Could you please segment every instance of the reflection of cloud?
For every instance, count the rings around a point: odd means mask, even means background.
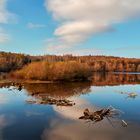
[[[6,117],[3,113],[3,115],[0,115],[0,140],[3,140],[3,136],[2,129],[6,127],[8,124],[8,122]]]
[[[0,104],[6,104],[8,101],[7,97],[5,96],[7,95],[1,94],[0,95]]]
[[[8,125],[7,119],[6,119],[5,115],[0,115],[0,129],[1,129]]]
[[[27,117],[38,116],[43,115],[43,113],[32,111],[26,111],[26,115]]]
[[[6,121],[4,117],[5,116],[0,116],[0,140],[3,140],[3,134],[1,129],[4,127],[5,127],[6,123]]]
[[[69,122],[62,120],[57,120],[57,122],[53,123],[53,121],[52,120],[53,125],[51,125],[51,128],[47,129],[44,130],[42,136],[42,140],[94,140],[119,140],[133,140],[131,139],[139,140],[139,132],[140,126],[138,125],[134,125],[130,127],[126,128],[120,127],[120,123],[119,125],[117,121],[115,124],[115,128],[112,127],[106,119],[104,119],[104,120],[95,124],[91,123],[87,124],[80,121]]]
[[[103,122],[96,125],[91,124],[91,126],[87,127],[87,125],[82,123],[69,123],[61,122],[55,126],[50,131],[46,130],[48,129],[44,130],[42,137],[42,140],[127,140],[125,139],[130,140],[134,139],[135,140],[139,140],[139,131],[140,127],[138,126],[134,126],[135,130],[135,132],[132,127],[126,128],[121,128],[123,127],[113,129],[108,123],[104,121],[104,124]]]
[[[3,114],[1,115],[0,116],[0,129],[1,129],[14,123],[15,121],[15,116],[11,114],[7,115]]]
[[[8,126],[14,123],[15,121],[15,116],[14,116],[10,114],[7,116],[5,114],[1,114],[3,115],[0,115],[0,140],[3,140],[3,129]]]
[[[47,130],[47,127],[43,132],[42,136],[42,140],[94,140],[92,139],[99,140],[123,140],[125,139],[130,140],[132,139],[139,140],[139,132],[140,126],[131,125],[131,127],[125,128],[121,127],[121,121],[116,119],[112,120],[111,118],[111,120],[115,128],[115,130],[112,126],[108,121],[106,118],[100,122],[93,124],[92,122],[86,123],[84,122],[86,121],[78,120],[78,119],[82,114],[85,107],[90,109],[91,110],[98,110],[99,108],[91,106],[86,100],[82,99],[75,98],[73,99],[76,104],[75,106],[71,107],[54,107],[54,110],[63,118],[58,118],[51,121],[53,122],[50,122],[50,126]],[[70,119],[71,121],[68,120]],[[135,133],[134,131],[135,129]]]
[[[92,109],[91,106],[88,102],[84,101],[86,100],[78,99],[74,99],[74,103],[75,101],[76,105],[72,107],[59,107],[55,106],[53,107],[55,111],[61,115],[63,117],[68,118],[73,120],[77,120],[77,118],[78,118],[82,115],[83,111],[85,108],[85,106],[90,109],[90,107],[91,109],[91,110],[95,109],[92,107]]]

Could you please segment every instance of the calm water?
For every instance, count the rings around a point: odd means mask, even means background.
[[[5,85],[1,85],[0,92],[0,140],[133,140],[139,140],[140,138],[140,75],[131,75],[113,74],[103,75],[96,74],[93,78],[93,83],[85,83],[53,84],[25,84],[23,89],[19,92],[16,86]],[[94,124],[93,122],[87,122],[77,119],[82,116],[84,108],[88,108],[93,111],[110,106],[110,105],[122,111],[123,112],[119,118],[114,118],[109,121],[106,119],[100,122]],[[77,103],[73,106],[67,107],[54,105],[40,104],[39,100],[44,100],[48,97],[59,99],[67,99]],[[123,127],[121,124],[122,119],[128,123],[128,127]],[[133,93],[132,92],[136,94],[136,97],[129,97],[129,93]],[[37,102],[31,103],[32,100]]]

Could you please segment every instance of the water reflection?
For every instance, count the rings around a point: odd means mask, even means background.
[[[0,140],[94,140],[123,140],[127,139],[130,140],[132,139],[139,140],[140,134],[139,135],[140,125],[140,113],[139,109],[140,103],[140,96],[139,75],[124,75],[120,74],[106,75],[96,75],[93,79],[93,83],[82,82],[84,83],[73,83],[51,84],[22,84],[23,88],[20,92],[17,85],[13,86],[11,83],[5,84],[0,84],[1,88],[0,89]],[[119,118],[112,120],[113,127],[110,123],[106,118],[100,122],[93,124],[92,122],[88,123],[78,119],[83,113],[83,109],[87,108],[92,111],[100,110],[107,107],[111,105],[114,107],[123,111],[125,113]],[[38,100],[38,99],[43,101],[47,98],[60,99],[64,99],[72,101],[77,104],[73,106],[68,107],[36,103],[34,104],[30,104],[26,101],[30,99]],[[133,93],[137,94],[135,100],[126,99],[127,96],[135,96],[129,93]],[[121,123],[122,118],[128,123],[128,127],[124,128]],[[120,94],[125,92],[128,94]],[[129,85],[123,85],[125,84],[131,84]],[[120,86],[113,86],[118,85]]]
[[[97,109],[93,106],[91,106],[91,104],[86,101],[87,100],[77,98],[76,96],[75,98],[71,98],[76,102],[76,105],[72,107],[69,108],[65,107],[61,107],[53,106],[53,108],[61,117],[66,118],[73,120],[78,120],[78,119],[81,115],[83,112],[83,108],[87,107],[93,110]]]
[[[132,127],[125,129],[122,128],[114,129],[109,125],[108,124],[106,121],[102,122],[102,124],[99,124],[95,126],[92,125],[88,127],[85,125],[79,122],[75,122],[69,123],[64,121],[64,122],[57,120],[56,124],[52,125],[52,127],[44,130],[42,136],[42,140],[91,140],[95,139],[96,140],[133,140],[131,139],[139,140],[139,130],[140,128],[137,124],[135,127],[136,130],[134,131],[133,127]]]
[[[64,107],[63,108],[55,107],[54,106],[55,109],[62,118],[58,118],[50,122],[51,126],[49,129],[47,128],[43,131],[42,138],[42,140],[80,140],[86,140],[84,139],[90,140],[94,140],[92,139],[99,140],[122,140],[126,139],[130,140],[133,138],[136,140],[140,139],[139,138],[139,134],[140,124],[131,124],[131,126],[124,128],[122,127],[119,120],[115,119],[112,121],[113,125],[113,127],[107,119],[105,119],[101,122],[95,123],[97,124],[90,123],[86,123],[77,120],[78,116],[80,116],[83,110],[81,109],[85,106],[91,109],[95,110],[98,108],[90,104],[84,100],[82,100],[78,102],[78,105],[68,109]],[[72,121],[67,121],[67,119],[71,120]]]
[[[133,74],[125,73],[127,74],[119,73],[93,73],[92,84],[92,85],[101,86],[106,86],[106,85],[110,86],[119,85],[134,84],[140,84],[140,74]]]
[[[86,94],[90,92],[90,84],[89,82],[86,82],[82,83],[69,83],[53,84],[25,84],[24,87],[27,91],[28,93],[28,95],[34,96],[38,96],[43,98],[45,96],[57,97],[62,98],[67,98],[75,95],[78,96],[76,95]]]
[[[98,72],[100,73],[95,72],[97,73],[93,73],[92,82],[88,83],[89,82],[79,83],[81,82],[74,84],[76,83],[72,83],[54,84],[46,84],[48,86],[43,86],[44,84],[26,84],[25,87],[29,92],[36,92],[38,93],[47,91],[52,93],[53,92],[57,93],[62,90],[62,92],[64,91],[63,88],[66,87],[65,89],[66,91],[67,92],[71,94],[70,92],[73,92],[73,88],[76,88],[80,93],[80,90],[82,90],[82,87],[91,86],[89,85],[100,86],[110,86],[121,85],[136,84],[140,84],[140,74],[133,73],[135,74],[127,73],[104,73]],[[0,88],[5,87],[9,88],[11,86],[15,86],[18,90],[22,90],[23,87],[22,87],[21,83],[15,83],[9,82],[7,83],[0,83]],[[37,85],[38,88],[33,87],[36,85]],[[77,89],[80,87],[81,89]],[[53,87],[51,86],[53,85]],[[65,93],[64,94],[65,96]]]
[[[6,127],[7,127],[14,124],[15,122],[15,116],[11,114],[7,115],[5,114],[1,114],[0,117],[0,140],[4,140],[4,129],[6,129]]]
[[[133,92],[132,92],[128,93],[130,92],[118,91],[114,91],[118,93],[127,95],[126,99],[131,98],[132,99],[136,99],[134,98],[138,97],[138,94],[137,94]]]
[[[73,96],[80,96],[82,94],[86,94],[90,92],[90,83],[85,82],[83,83],[73,83],[67,84],[69,83],[61,84],[37,84],[37,88],[36,89],[36,84],[25,84],[24,87],[27,91],[28,95],[33,98],[27,100],[27,103],[32,104],[45,104],[61,106],[74,106],[76,103],[70,99],[67,99]]]

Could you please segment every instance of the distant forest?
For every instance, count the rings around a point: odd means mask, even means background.
[[[140,59],[132,58],[124,58],[109,56],[90,56],[92,55],[86,56],[78,56],[66,55],[60,56],[52,55],[34,56],[22,54],[14,53],[0,52],[0,72],[8,72],[21,69],[23,66],[33,62],[45,61],[51,63],[56,62],[60,62],[75,61],[79,63],[86,63],[91,69],[91,71],[96,72],[140,72]]]

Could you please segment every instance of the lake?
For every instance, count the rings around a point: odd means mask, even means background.
[[[23,87],[19,90],[18,86],[4,83],[0,85],[0,140],[133,140],[140,140],[140,74],[130,74],[116,73],[112,74],[98,73],[93,74],[93,78],[92,82],[78,82],[72,83],[50,84],[24,84]],[[105,118],[101,121],[95,123],[91,121],[79,120],[79,117],[83,115],[83,111],[87,108],[91,111],[95,111],[109,107],[118,109],[119,114],[117,117],[109,118]],[[68,100],[72,102],[72,106],[66,106],[55,104],[48,104],[48,101],[45,100],[49,98],[59,100]],[[122,119],[127,123],[127,127],[122,126]]]

